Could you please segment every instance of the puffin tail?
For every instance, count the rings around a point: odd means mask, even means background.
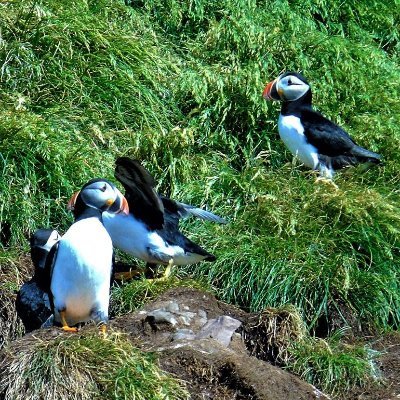
[[[378,164],[381,162],[381,156],[378,154],[366,149],[356,145],[352,152],[361,162],[365,162],[369,163]]]

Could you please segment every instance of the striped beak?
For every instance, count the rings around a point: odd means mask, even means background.
[[[263,93],[262,95],[264,99],[268,101],[275,100],[281,100],[281,98],[278,93],[276,85],[279,78],[276,78],[276,79],[268,83],[264,89]]]
[[[114,202],[107,211],[118,214],[121,213],[127,215],[129,214],[129,206],[127,201],[125,197],[117,188],[114,189],[117,195],[115,200]]]
[[[80,192],[81,191],[78,191],[73,194],[68,202],[67,206],[67,210],[69,211],[73,211],[75,208],[75,206],[76,200]]]

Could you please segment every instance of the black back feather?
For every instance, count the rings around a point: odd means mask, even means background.
[[[156,184],[154,179],[151,175],[138,161],[125,157],[121,157],[116,160],[115,178],[125,187],[125,194],[131,213],[138,219],[144,222],[150,230],[158,229],[162,229],[164,224],[164,208],[163,204],[154,188]]]

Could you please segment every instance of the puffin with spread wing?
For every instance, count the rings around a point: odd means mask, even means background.
[[[128,216],[106,212],[102,212],[104,225],[110,236],[115,247],[131,255],[147,262],[146,271],[146,277],[153,277],[156,265],[168,265],[166,275],[172,265],[185,265],[205,261],[214,261],[216,257],[186,237],[179,229],[179,219],[192,216],[219,223],[227,223],[224,219],[206,210],[182,203],[158,194],[155,189],[155,182],[152,176],[138,161],[125,157],[121,157],[116,160],[115,176],[125,188],[125,196],[128,202],[130,212]]]

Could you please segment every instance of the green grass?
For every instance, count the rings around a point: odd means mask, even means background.
[[[0,183],[3,203],[0,212],[0,221],[11,224],[12,244],[23,243],[23,238],[38,227],[61,220],[60,227],[65,228],[71,222],[62,208],[72,190],[76,190],[92,176],[112,177],[114,160],[122,145],[127,150],[144,142],[147,133],[149,147],[173,127],[173,119],[181,115],[168,94],[166,83],[175,76],[175,69],[164,43],[159,43],[142,16],[118,2],[89,2],[77,1],[65,8],[58,1],[6,2],[0,6],[2,43],[0,47],[1,79],[0,167],[4,178]],[[16,200],[19,205],[18,209],[12,206]]]
[[[203,282],[187,278],[179,279],[171,275],[167,280],[148,280],[144,278],[139,280],[133,280],[129,282],[123,282],[119,285],[113,287],[111,297],[111,314],[119,316],[134,311],[142,307],[146,304],[154,300],[169,289],[179,287],[186,287],[200,290],[209,291],[211,290],[208,284],[203,280]]]
[[[18,342],[15,343],[12,352],[5,355],[0,367],[0,392],[5,398],[20,399],[94,399],[136,399],[140,400],[183,399],[189,399],[184,382],[173,378],[159,369],[156,358],[151,354],[142,352],[135,348],[124,334],[110,331],[107,338],[101,338],[96,330],[91,329],[84,334],[76,335],[58,335],[47,340],[31,337],[28,345],[18,349]]]
[[[55,0],[15,1],[0,4],[0,227],[4,233],[10,225],[11,238],[1,237],[0,263],[3,271],[11,254],[14,260],[28,248],[27,238],[35,229],[49,225],[63,232],[73,220],[64,207],[70,195],[95,175],[112,179],[114,159],[123,154],[141,159],[158,180],[160,191],[182,201],[207,207],[231,221],[225,227],[202,221],[185,221],[182,228],[191,238],[218,256],[217,262],[184,268],[184,273],[207,278],[211,286],[216,287],[221,298],[253,311],[290,304],[296,306],[309,329],[316,329],[344,304],[363,328],[398,329],[400,324],[400,295],[398,266],[400,262],[399,153],[400,141],[399,118],[399,10],[396,0],[345,2],[226,0],[185,2],[177,0],[109,1],[75,0],[66,7]],[[278,105],[262,100],[263,85],[284,70],[302,71],[312,85],[316,108],[346,129],[359,144],[383,155],[383,166],[365,171],[358,167],[336,175],[339,192],[313,183],[316,176],[297,164],[277,136]],[[122,300],[122,311],[135,306]],[[142,289],[129,295],[137,299]]]
[[[357,386],[361,386],[377,377],[373,362],[373,358],[377,356],[367,347],[358,344],[348,345],[341,342],[341,332],[337,331],[325,340],[323,339],[307,338],[292,344],[288,351],[292,359],[287,364],[286,368],[293,372],[298,374],[304,379],[313,384],[326,393],[331,393],[336,399],[336,396],[342,396],[349,390]]]

